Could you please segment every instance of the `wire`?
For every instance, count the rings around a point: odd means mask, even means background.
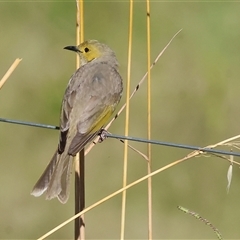
[[[240,153],[212,149],[210,148],[204,148],[196,146],[186,145],[167,142],[155,140],[151,140],[135,137],[119,135],[110,133],[106,131],[102,131],[102,138],[113,138],[117,139],[133,141],[137,142],[148,143],[152,144],[165,146],[170,147],[180,148],[184,149],[193,150],[211,153],[240,157]],[[53,130],[58,130],[61,129],[57,126],[42,124],[17,120],[12,120],[8,119],[0,118],[0,122],[23,125],[33,127],[45,128]]]
[[[0,122],[10,123],[15,124],[24,125],[26,126],[37,127],[51,129],[55,130],[59,130],[60,128],[57,126],[48,125],[35,123],[22,121],[18,120],[12,120],[8,119],[0,118]]]
[[[240,153],[224,151],[220,150],[216,150],[209,148],[203,148],[196,146],[187,145],[171,143],[170,142],[166,142],[155,140],[149,140],[141,138],[133,137],[128,136],[128,137],[120,135],[112,134],[106,132],[105,134],[104,132],[104,136],[109,138],[113,138],[125,140],[126,139],[130,141],[135,141],[145,143],[150,143],[152,144],[165,146],[179,148],[187,149],[191,150],[195,150],[205,152],[213,153],[217,154],[230,155],[240,157]]]

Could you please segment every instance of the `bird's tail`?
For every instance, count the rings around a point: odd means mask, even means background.
[[[68,199],[69,195],[70,176],[71,174],[73,162],[73,157],[69,155],[64,152],[60,155],[56,151],[47,167],[35,185],[31,193],[32,195],[36,197],[41,196],[46,190],[46,199],[49,200],[53,198],[57,197],[61,203],[66,203]]]
[[[51,180],[53,173],[57,164],[57,151],[56,151],[53,156],[51,160],[47,166],[45,170],[39,179],[36,183],[32,190],[31,195],[38,197],[42,195],[47,189]]]

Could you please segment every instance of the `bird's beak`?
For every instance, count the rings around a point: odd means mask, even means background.
[[[67,46],[63,48],[69,50],[76,52],[80,52],[80,51],[77,46]]]

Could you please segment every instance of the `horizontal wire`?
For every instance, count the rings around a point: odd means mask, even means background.
[[[195,150],[199,151],[212,153],[226,155],[230,155],[240,157],[240,153],[234,152],[224,151],[220,150],[216,150],[209,148],[203,148],[196,146],[187,145],[171,143],[170,142],[166,142],[155,140],[149,140],[141,138],[134,137],[128,136],[128,137],[120,135],[113,134],[106,132],[104,132],[104,136],[108,137],[109,138],[114,138],[124,140],[135,141],[145,143],[150,143],[152,144],[166,146],[170,147],[181,148],[191,150]]]
[[[26,126],[37,127],[51,129],[55,130],[59,130],[60,128],[57,126],[42,124],[35,123],[22,121],[18,120],[12,120],[8,119],[0,118],[0,122],[2,122],[14,124],[24,125]]]
[[[212,149],[210,148],[203,148],[201,147],[188,145],[171,143],[170,142],[166,142],[155,140],[149,140],[141,138],[119,135],[110,133],[106,131],[103,132],[103,137],[113,138],[138,142],[156,144],[154,145],[159,145],[171,147],[186,149],[191,150],[195,150],[199,151],[212,153],[226,155],[230,155],[238,157],[240,157],[240,153]],[[42,124],[17,120],[12,120],[8,119],[0,118],[0,122],[23,125],[28,126],[34,127],[45,128],[54,130],[58,130],[61,129],[57,126]]]

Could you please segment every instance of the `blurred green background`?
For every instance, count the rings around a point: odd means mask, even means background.
[[[201,146],[215,143],[235,135],[239,134],[240,111],[239,107],[240,45],[240,3],[209,3],[151,2],[151,24],[152,61],[179,29],[183,29],[166,51],[152,71],[152,139]],[[0,117],[58,125],[61,100],[68,81],[75,68],[75,54],[62,50],[65,46],[75,44],[75,1],[56,2],[0,2],[0,33],[1,31],[0,48],[1,60],[0,77],[17,57],[24,58],[0,92]],[[225,239],[239,239],[240,233],[239,223],[240,219],[240,172],[236,165],[233,170],[233,179],[229,194],[226,191],[228,162],[216,157],[201,157],[187,161],[153,177],[153,238],[158,239],[212,239],[216,237],[212,230],[199,221],[177,210],[177,205],[181,205],[197,212],[212,222],[221,232]],[[36,198],[30,195],[30,191],[51,158],[57,145],[58,137],[57,131],[0,123],[0,239],[36,239],[71,216],[74,210],[74,198],[73,187],[69,202],[63,206],[57,200],[45,201],[44,197]],[[85,1],[85,39],[97,39],[111,46],[115,51],[121,65],[120,72],[126,80],[128,38],[129,4],[124,1]],[[123,143],[110,139],[96,146],[87,157],[86,166],[86,205],[88,206],[120,188],[122,184],[123,160]],[[86,239],[117,239],[120,235],[121,196],[120,195],[86,214]],[[147,239],[147,185],[145,181],[127,192],[126,239]],[[131,88],[135,87],[146,71],[146,2],[136,2],[134,6],[132,79]],[[146,137],[147,130],[146,97],[146,82],[131,102],[130,136]],[[153,171],[186,155],[190,151],[157,146],[153,146]],[[129,150],[128,181],[131,182],[145,175],[147,171],[146,162],[137,154]],[[51,236],[52,239],[73,239],[73,224],[70,224]],[[124,134],[125,115],[123,113],[112,126],[110,131],[117,134]],[[132,145],[146,153],[147,145],[132,143]],[[126,100],[124,95],[120,105]]]

